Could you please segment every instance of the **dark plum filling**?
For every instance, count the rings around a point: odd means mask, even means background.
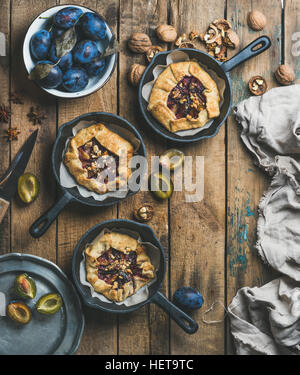
[[[138,266],[137,261],[137,254],[134,250],[126,254],[113,248],[111,248],[105,252],[97,259],[99,263],[98,270],[98,278],[105,281],[107,283],[112,285],[116,282],[115,287],[119,288],[125,283],[130,281],[134,281],[133,277],[136,276],[146,278],[142,276],[142,269]]]
[[[186,76],[170,91],[167,101],[167,105],[175,114],[177,119],[184,118],[190,119],[192,118],[196,119],[200,111],[205,108],[206,102],[206,98],[203,92],[205,88],[202,84],[196,77],[190,76]]]
[[[104,183],[114,180],[118,175],[119,157],[113,154],[104,147],[93,137],[89,142],[78,148],[79,154],[79,158],[82,164],[82,167],[88,171],[88,178],[92,178],[96,179],[102,171],[106,171],[107,175],[104,180]]]

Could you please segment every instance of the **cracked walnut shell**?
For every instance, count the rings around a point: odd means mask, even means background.
[[[254,10],[248,14],[248,24],[250,28],[256,31],[264,30],[262,29],[266,26],[267,20],[264,14],[261,12],[257,10]]]
[[[174,27],[170,25],[164,24],[157,27],[156,32],[159,39],[165,42],[175,42],[175,41],[177,37],[177,33]]]
[[[254,95],[258,96],[264,94],[267,90],[267,83],[265,79],[261,76],[253,76],[249,81],[248,85],[250,92]]]
[[[278,82],[283,85],[288,85],[292,83],[295,79],[295,73],[293,69],[290,65],[286,64],[284,64],[279,66],[275,73],[275,77]]]
[[[224,45],[225,45],[232,48],[236,48],[238,47],[240,42],[239,38],[237,34],[234,30],[230,29],[225,33],[224,41]]]
[[[148,203],[144,203],[143,205],[134,210],[134,216],[138,221],[145,222],[149,221],[153,218],[154,212],[154,210],[152,206]]]
[[[147,51],[152,44],[152,43],[148,35],[144,33],[138,33],[138,32],[132,34],[128,42],[128,46],[131,51],[137,53],[141,54],[147,52]]]
[[[154,56],[158,53],[163,51],[163,48],[159,46],[155,46],[153,45],[150,47],[149,48],[146,53],[146,58],[149,63],[151,62]]]
[[[146,66],[139,64],[132,64],[129,70],[128,75],[128,79],[130,83],[134,86],[138,86],[140,79],[146,68]]]

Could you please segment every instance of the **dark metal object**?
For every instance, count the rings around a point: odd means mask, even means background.
[[[142,89],[145,84],[153,80],[153,69],[158,65],[165,65],[167,56],[171,51],[167,51],[156,54],[151,62],[144,72],[140,81],[138,95],[139,106],[143,117],[148,125],[159,135],[169,140],[179,143],[190,143],[199,141],[203,139],[210,138],[216,135],[220,127],[226,120],[229,114],[232,104],[232,87],[230,79],[229,72],[237,66],[249,59],[260,54],[271,46],[271,42],[268,36],[261,36],[255,40],[228,61],[221,63],[208,54],[196,49],[187,48],[179,49],[185,52],[189,55],[190,59],[194,59],[198,61],[202,64],[215,71],[217,75],[225,81],[224,102],[221,108],[219,117],[215,118],[209,127],[194,135],[188,136],[180,136],[175,133],[170,132],[161,124],[157,121],[147,109],[148,104],[142,96]]]
[[[108,220],[94,226],[82,236],[75,249],[73,254],[72,267],[73,280],[85,304],[90,307],[112,313],[130,313],[140,308],[149,302],[153,302],[165,310],[176,323],[187,333],[192,334],[196,332],[198,328],[197,322],[167,299],[159,290],[160,290],[165,275],[166,267],[166,261],[163,248],[153,231],[152,228],[147,225],[128,220],[114,219],[116,220]],[[149,286],[149,298],[145,301],[136,305],[128,307],[123,304],[119,305],[112,303],[106,303],[92,296],[89,287],[81,284],[80,279],[80,264],[82,260],[82,255],[87,244],[91,243],[104,228],[113,229],[125,229],[137,232],[139,233],[144,242],[149,242],[156,246],[160,251],[160,264],[156,273],[156,280],[153,284]]]
[[[138,192],[136,191],[128,191],[126,197],[122,198],[109,197],[103,201],[98,201],[91,197],[86,198],[81,195],[76,187],[70,188],[65,188],[61,186],[59,177],[60,166],[66,142],[69,137],[73,136],[72,131],[73,127],[77,125],[81,121],[95,121],[95,123],[100,122],[106,124],[116,125],[128,130],[140,141],[140,146],[136,153],[146,158],[146,149],[141,136],[135,128],[126,120],[114,114],[102,112],[94,112],[82,115],[65,124],[60,127],[52,152],[52,167],[54,175],[58,183],[61,187],[62,194],[57,202],[44,214],[34,222],[30,228],[30,233],[33,237],[37,238],[43,235],[65,206],[71,202],[77,202],[85,205],[99,207],[111,206],[130,196]]]
[[[34,146],[37,138],[38,130],[36,130],[26,141],[20,150],[17,154],[12,163],[1,180],[0,185],[1,183],[0,190],[0,197],[8,201],[13,197],[17,189],[18,178],[23,174],[25,170],[29,160]]]
[[[27,254],[11,253],[0,256],[0,291],[5,293],[7,303],[17,298],[14,289],[14,281],[16,276],[21,273],[25,272],[34,278],[37,286],[37,296],[32,300],[26,300],[25,302],[30,308],[32,312],[32,321],[27,325],[21,326],[11,320],[7,317],[0,317],[0,355],[5,354],[18,354],[35,355],[39,354],[43,355],[50,354],[62,355],[75,353],[79,346],[84,327],[84,318],[79,297],[74,287],[67,277],[54,263],[39,257]],[[59,293],[63,300],[63,306],[55,315],[51,316],[42,315],[35,311],[35,304],[40,297],[48,293]]]

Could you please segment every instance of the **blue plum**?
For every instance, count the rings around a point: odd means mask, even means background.
[[[175,292],[173,297],[175,302],[176,302],[181,306],[185,308],[193,310],[201,308],[203,304],[203,298],[201,294],[197,289],[190,287],[182,287],[178,289]]]
[[[61,69],[63,72],[71,68],[73,64],[73,59],[72,54],[70,51],[69,53],[62,57],[58,65]],[[55,43],[53,43],[50,48],[49,52],[49,56],[50,60],[54,63],[57,63],[58,59],[56,53],[56,48]]]
[[[67,92],[77,92],[82,90],[87,86],[88,82],[88,75],[85,69],[79,68],[71,68],[64,74],[63,79],[63,86]]]
[[[50,33],[52,40],[53,41],[60,36],[67,30],[60,28],[59,28],[54,25],[51,29],[50,32]]]
[[[58,27],[64,29],[68,29],[75,25],[78,21],[83,12],[80,8],[74,7],[69,6],[62,9],[55,14],[54,19],[54,24]]]
[[[44,59],[47,57],[48,53],[51,43],[51,36],[50,34],[47,30],[43,29],[32,35],[30,42],[30,50],[32,55],[34,59],[39,60]]]
[[[41,86],[48,89],[52,89],[58,87],[62,82],[63,75],[61,70],[58,66],[54,66],[48,75],[48,76],[37,81]],[[43,63],[44,64],[52,64],[52,62],[47,60],[43,60],[45,61],[40,61],[36,64],[38,65]]]
[[[106,25],[104,21],[100,16],[96,14],[91,12],[86,12],[81,18],[79,23],[82,31],[87,38],[92,40],[96,40],[97,41],[101,39],[104,39],[106,35]]]
[[[76,44],[73,50],[73,55],[74,61],[78,64],[84,64],[89,63],[100,55],[99,51],[97,47],[97,44],[93,41],[87,40],[83,40]]]
[[[86,65],[85,67],[87,71],[89,76],[97,76],[101,74],[105,67],[105,60],[102,58],[98,58],[87,64]]]

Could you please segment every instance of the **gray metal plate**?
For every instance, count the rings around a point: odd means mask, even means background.
[[[35,280],[37,287],[37,295],[33,300],[25,301],[32,311],[32,319],[30,323],[26,325],[19,325],[12,321],[7,317],[0,317],[0,354],[25,354],[30,355],[61,354],[74,354],[78,348],[83,331],[84,325],[84,317],[82,312],[80,300],[73,286],[66,276],[54,263],[39,257],[26,254],[13,253],[0,256],[0,291],[6,295],[6,302],[8,303],[13,300],[22,300],[15,295],[14,288],[14,280],[17,275],[24,272],[28,273]],[[52,316],[44,316],[40,314],[34,309],[34,305],[41,296],[49,292],[61,294],[63,301],[63,306],[58,313]]]

